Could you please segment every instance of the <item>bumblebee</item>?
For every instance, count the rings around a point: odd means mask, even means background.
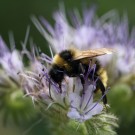
[[[49,72],[50,77],[54,82],[58,84],[61,91],[62,92],[61,88],[61,84],[65,76],[74,77],[79,77],[83,86],[84,86],[85,81],[81,74],[85,74],[84,75],[88,72],[89,66],[96,65],[95,70],[96,71],[92,71],[89,75],[88,78],[92,80],[93,78],[95,82],[96,80],[96,88],[95,92],[99,89],[101,90],[102,94],[103,95],[104,95],[103,99],[103,103],[106,104],[107,104],[107,98],[105,94],[105,92],[107,84],[107,80],[108,80],[106,71],[102,68],[99,62],[95,57],[107,54],[111,54],[114,50],[109,48],[99,48],[101,49],[97,49],[82,51],[75,49],[64,50],[58,54],[55,55],[53,59],[52,66]],[[94,78],[93,76],[94,74]]]

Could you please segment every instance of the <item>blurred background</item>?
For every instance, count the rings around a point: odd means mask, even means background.
[[[6,42],[8,45],[9,43],[9,33],[11,30],[14,34],[16,45],[16,46],[19,50],[21,48],[20,41],[24,40],[25,35],[27,26],[30,25],[31,27],[30,34],[36,44],[39,45],[43,52],[46,52],[47,49],[45,45],[46,45],[46,41],[45,40],[38,31],[32,23],[31,18],[30,20],[31,15],[42,16],[43,16],[52,24],[54,23],[52,17],[53,12],[57,10],[59,7],[59,3],[62,2],[64,3],[66,9],[69,10],[76,8],[82,10],[83,6],[87,5],[88,6],[93,5],[91,4],[96,4],[97,8],[97,14],[100,16],[110,10],[114,9],[118,11],[121,16],[123,13],[127,13],[129,20],[129,24],[130,28],[134,26],[135,24],[135,1],[133,0],[118,0],[120,1],[114,0],[75,0],[62,0],[22,0],[24,1],[15,0],[9,1],[11,0],[0,0],[0,34]],[[15,125],[11,122],[4,126],[2,120],[2,116],[0,116],[0,135],[20,135],[24,133],[24,135],[42,135],[49,134],[49,132],[47,128],[47,121],[43,120],[40,121],[41,117],[39,116],[34,117],[29,123],[22,123],[21,127],[21,129],[19,125]],[[134,135],[135,133],[135,120],[133,120],[133,122],[129,124],[125,122],[123,126],[121,126],[118,130],[118,134],[121,135]],[[31,127],[32,123],[38,123]],[[27,132],[28,129],[28,134]]]

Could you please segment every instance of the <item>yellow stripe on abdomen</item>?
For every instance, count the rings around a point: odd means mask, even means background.
[[[105,88],[106,86],[107,88],[107,84],[108,78],[106,70],[104,68],[100,68],[98,72],[97,73],[99,76]]]

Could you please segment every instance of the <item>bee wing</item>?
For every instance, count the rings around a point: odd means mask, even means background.
[[[115,52],[115,50],[110,48],[101,48],[97,49],[93,49],[84,51],[78,51],[74,57],[74,60],[77,60],[85,58],[90,58],[99,56],[107,54],[113,54],[111,53]]]

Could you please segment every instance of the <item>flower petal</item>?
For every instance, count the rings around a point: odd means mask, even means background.
[[[74,93],[73,93],[69,95],[69,101],[71,106],[78,109],[80,108],[81,98],[78,94]]]
[[[85,119],[87,119],[91,118],[91,116],[98,114],[100,114],[103,109],[103,105],[99,104],[100,103],[96,104],[98,103],[94,103],[88,108],[90,109],[84,112],[86,112],[85,115]]]
[[[88,89],[85,91],[84,97],[82,103],[81,110],[83,110],[89,106],[93,103],[93,91],[95,90],[95,86],[93,85],[89,85]]]
[[[78,111],[74,108],[70,108],[70,110],[67,114],[68,117],[72,119],[77,119],[75,120],[80,119],[80,115]]]
[[[74,92],[78,94],[79,96],[80,94],[80,93],[83,89],[83,88],[80,78],[76,78],[74,83],[75,85]]]

